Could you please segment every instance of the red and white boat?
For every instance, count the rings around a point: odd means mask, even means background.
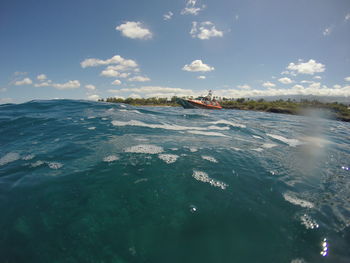
[[[177,103],[187,109],[191,108],[208,109],[222,109],[222,107],[219,102],[214,99],[216,98],[212,98],[212,91],[210,90],[207,96],[203,97],[199,97],[195,99],[185,99],[177,98]]]

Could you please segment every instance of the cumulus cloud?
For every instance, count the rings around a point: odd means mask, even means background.
[[[47,78],[48,77],[44,74],[41,74],[37,76],[37,80],[42,81],[46,80]]]
[[[197,22],[192,22],[192,27],[190,31],[190,35],[194,38],[199,38],[197,39],[205,40],[209,39],[213,37],[223,37],[223,32],[216,29],[215,25],[211,22],[210,21],[206,21],[204,22],[199,23]]]
[[[97,88],[93,85],[89,84],[90,85],[85,85],[85,88],[89,90],[90,91],[95,91],[96,89]]]
[[[293,82],[290,78],[286,77],[278,79],[278,81],[284,84],[289,84]]]
[[[289,70],[298,74],[307,74],[312,75],[316,73],[320,73],[325,71],[325,65],[316,62],[315,60],[311,59],[307,62],[303,62],[299,60],[299,63],[290,63],[287,68]]]
[[[113,81],[112,84],[115,85],[121,85],[122,82],[119,80],[117,79]]]
[[[186,4],[186,6],[181,12],[182,15],[196,15],[205,8],[205,5],[199,6],[196,5],[197,0],[188,0]]]
[[[186,64],[182,69],[182,70],[192,72],[206,72],[213,71],[215,68],[203,63],[202,60],[194,60],[190,65]]]
[[[80,86],[80,82],[77,80],[71,80],[67,82],[62,84],[54,83],[51,84],[51,86],[55,88],[60,90],[71,89],[79,88]]]
[[[322,77],[320,76],[314,76],[313,79],[322,79]]]
[[[127,80],[134,82],[146,82],[151,80],[150,78],[143,76],[137,76],[130,78]]]
[[[262,85],[262,86],[267,88],[271,88],[277,86],[275,84],[268,81],[266,83],[265,81]]]
[[[52,85],[52,81],[50,80],[45,80],[47,81],[42,81],[39,83],[34,84],[34,87],[45,87],[50,86]]]
[[[199,76],[196,78],[201,79],[206,79],[206,76],[201,75],[203,76]]]
[[[345,78],[344,79],[344,80],[350,82],[350,76]]]
[[[332,28],[330,27],[328,27],[324,29],[323,34],[325,36],[327,36],[331,34],[332,30]]]
[[[112,57],[112,58],[104,60],[93,58],[86,59],[80,63],[82,68],[91,67],[101,66],[105,65],[118,64],[120,67],[125,68],[134,68],[138,66],[136,62],[134,60],[126,59],[120,56],[120,55],[116,55]]]
[[[163,19],[166,20],[170,20],[172,18],[173,14],[170,10],[168,13],[167,11],[167,13],[163,15]]]
[[[100,96],[96,94],[91,94],[93,95],[90,95],[87,97],[89,101],[90,100],[96,101],[100,99]]]
[[[123,36],[133,39],[148,39],[152,38],[152,34],[149,29],[145,28],[141,22],[128,21],[116,27],[116,31],[117,30],[121,32]]]
[[[14,85],[19,86],[24,85],[28,85],[32,84],[32,80],[29,78],[25,78],[22,80],[16,81],[14,84]]]

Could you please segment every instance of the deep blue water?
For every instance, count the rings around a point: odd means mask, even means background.
[[[317,118],[232,110],[217,111],[159,107],[134,107],[127,105],[64,100],[34,101],[17,105],[0,105],[0,262],[10,263],[27,262],[113,262],[350,262],[350,124]]]

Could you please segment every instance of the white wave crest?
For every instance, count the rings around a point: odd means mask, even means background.
[[[284,143],[288,144],[288,145],[293,147],[303,144],[303,143],[296,139],[289,139],[279,135],[270,134],[266,134],[269,136]]]
[[[120,159],[119,158],[119,157],[115,155],[108,155],[110,156],[106,156],[103,160],[105,162],[112,162]]]
[[[62,163],[56,162],[49,162],[47,163],[49,167],[49,168],[54,169],[59,169],[64,165]]]
[[[224,124],[229,125],[234,127],[245,128],[246,128],[246,126],[242,124],[236,123],[230,121],[224,120],[217,120],[219,121],[210,122],[208,123],[215,124]]]
[[[97,128],[95,127],[89,127],[88,130],[95,130]]]
[[[132,146],[125,149],[124,148],[124,152],[135,153],[141,153],[154,154],[158,154],[163,152],[163,148],[159,146],[154,145],[150,145],[142,144],[140,145]]]
[[[46,162],[44,162],[40,160],[37,161],[31,164],[31,167],[36,168],[34,167],[38,167],[44,164]]]
[[[31,160],[36,156],[33,154],[29,154],[27,155],[22,157],[22,160]]]
[[[142,114],[140,111],[136,110],[121,109],[118,111],[123,112],[133,113]]]
[[[276,144],[270,143],[263,143],[265,144],[261,145],[262,148],[268,149],[278,146]]]
[[[200,157],[203,159],[214,163],[218,163],[218,162],[214,157],[210,156],[204,156],[204,155]]]
[[[216,187],[218,187],[224,190],[226,189],[228,185],[220,181],[210,178],[206,172],[194,170],[192,176],[197,180],[203,182],[208,183],[213,186]]]
[[[168,164],[176,162],[176,160],[177,160],[179,156],[178,155],[170,154],[159,154],[158,157],[162,160]]]
[[[0,159],[0,166],[16,161],[19,159],[20,159],[20,155],[17,153],[12,152],[8,153],[2,157]]]
[[[164,124],[166,123],[160,124],[149,124],[139,121],[135,120],[125,121],[118,121],[114,120],[113,122],[112,120],[112,125],[117,126],[135,126],[142,127],[155,128],[162,129],[179,131],[188,130],[192,130],[205,131],[209,129],[214,130],[225,130],[228,128],[226,127],[211,126],[209,127],[190,127],[178,125]]]
[[[213,136],[225,137],[227,136],[223,134],[218,132],[209,132],[201,131],[193,130],[189,130],[188,133],[196,134],[200,135]]]
[[[309,208],[313,208],[314,206],[314,204],[308,201],[301,199],[297,197],[292,193],[288,192],[287,192],[283,194],[284,199],[289,202],[295,205],[298,205],[302,207]]]

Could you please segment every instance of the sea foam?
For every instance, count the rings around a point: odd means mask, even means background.
[[[299,198],[295,196],[296,195],[290,192],[287,192],[283,194],[284,199],[289,202],[295,205],[298,205],[305,208],[313,208],[314,206],[314,204],[310,202]]]
[[[213,186],[216,187],[218,187],[224,190],[226,189],[228,185],[220,181],[210,178],[206,172],[194,170],[192,176],[197,180],[203,182],[208,183]]]
[[[179,156],[178,155],[170,154],[160,154],[158,155],[159,159],[163,160],[164,162],[168,164],[176,162],[176,160],[177,160]]]
[[[230,121],[224,120],[217,120],[219,121],[210,122],[208,123],[215,124],[224,124],[229,125],[233,127],[246,128],[246,126],[242,124],[236,123]]]
[[[154,154],[158,154],[163,152],[164,151],[162,147],[154,145],[141,144],[141,145],[132,146],[124,149],[124,152],[133,153],[139,153]]]
[[[211,156],[202,155],[204,156],[201,156],[201,158],[210,162],[217,163],[219,162],[213,157]]]
[[[303,144],[303,143],[296,139],[288,139],[282,136],[278,135],[270,134],[266,134],[269,136],[284,143],[288,144],[288,145],[293,147]]]
[[[2,157],[0,159],[0,166],[16,161],[19,159],[20,159],[20,155],[17,153],[12,152],[8,153]]]

